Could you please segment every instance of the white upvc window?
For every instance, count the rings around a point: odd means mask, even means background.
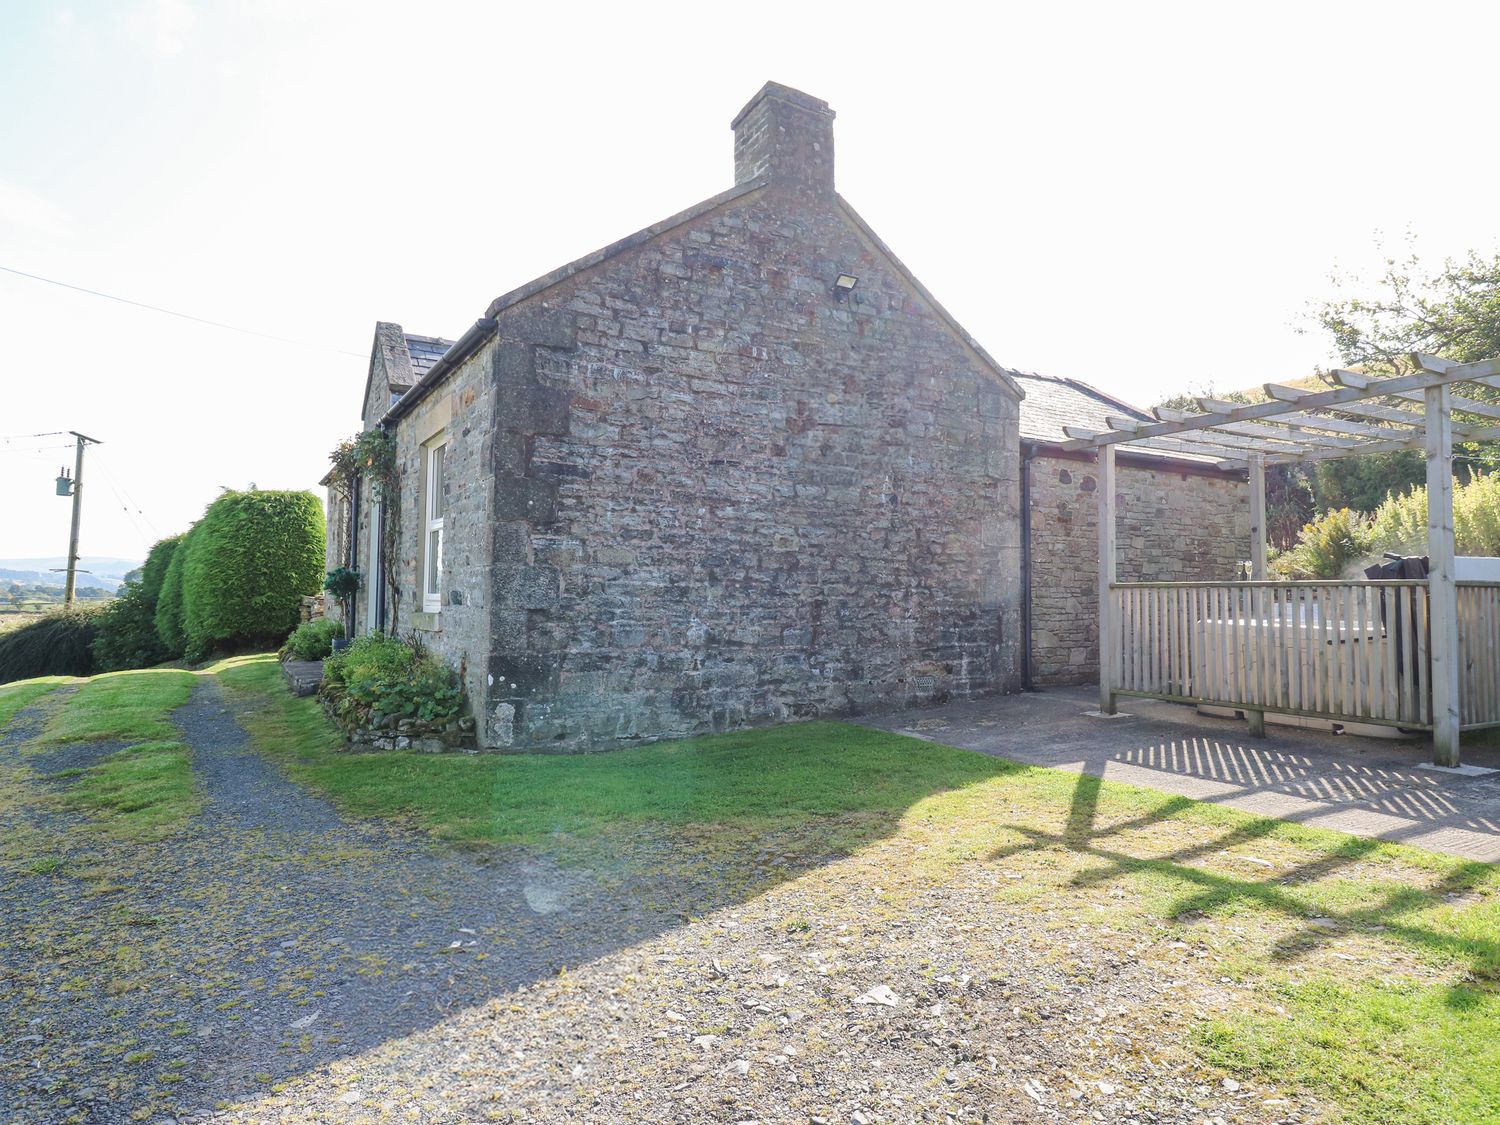
[[[444,487],[444,474],[446,443],[439,439],[426,446],[425,495],[423,499],[424,525],[424,538],[423,611],[430,613],[440,612],[442,604],[442,546],[445,510]]]

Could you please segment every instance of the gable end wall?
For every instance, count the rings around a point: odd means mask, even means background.
[[[447,567],[464,566],[462,607],[445,606],[440,623],[413,617],[450,661],[464,658],[484,745],[537,751],[598,749],[792,719],[842,715],[1017,689],[1020,651],[1018,399],[828,201],[819,204],[769,191],[723,206],[500,312],[498,337],[430,396],[461,402],[464,379],[475,396],[462,425],[477,426],[490,392],[488,431],[466,435],[461,472],[486,481],[489,509],[451,510]],[[830,290],[840,271],[859,276],[855,300],[836,302]],[[403,450],[415,448],[418,410],[398,424]],[[483,605],[489,635],[477,631]]]

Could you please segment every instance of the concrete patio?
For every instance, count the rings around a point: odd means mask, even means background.
[[[1241,810],[1489,862],[1500,862],[1500,746],[1465,746],[1462,772],[1431,769],[1432,749],[1426,741],[1364,738],[1268,724],[1265,737],[1250,737],[1245,721],[1201,715],[1189,706],[1121,696],[1119,716],[1098,716],[1096,687],[1064,688],[900,712],[867,720],[868,725],[1017,761],[1065,769],[1233,807]]]

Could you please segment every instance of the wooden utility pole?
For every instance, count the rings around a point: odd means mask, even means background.
[[[67,560],[64,608],[70,608],[74,602],[81,516],[81,502],[85,448],[87,444],[99,444],[98,440],[74,431],[70,431],[76,439],[75,467],[72,485],[72,507],[70,541]]]

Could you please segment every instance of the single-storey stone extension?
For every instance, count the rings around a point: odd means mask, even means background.
[[[1048,446],[1062,431],[1025,418],[1026,404],[1077,394],[1116,414],[1129,409],[1079,384],[1012,372],[989,358],[834,189],[833,111],[809,95],[769,82],[733,120],[735,185],[725,192],[497,299],[458,341],[408,335],[398,324],[378,324],[361,419],[396,438],[403,476],[397,519],[364,496],[330,502],[329,565],[356,565],[370,580],[354,608],[355,628],[413,632],[460,670],[485,749],[586,750],[815,716],[847,715],[1088,678],[1096,668],[1089,463]],[[1244,519],[1243,485],[1175,458],[1122,469],[1128,569],[1175,562],[1203,541],[1202,577],[1224,577],[1234,561],[1206,538],[1207,524]],[[380,536],[399,535],[400,573],[380,575]]]
[[[1155,421],[1149,414],[1080,381],[1012,372],[1026,395],[1020,414],[1022,492],[1025,499],[1024,556],[1028,569],[1028,684],[1039,687],[1098,682],[1098,512],[1093,454],[1061,450],[1064,425],[1104,431],[1109,417]],[[1236,578],[1251,542],[1248,490],[1244,473],[1223,471],[1206,459],[1120,451],[1116,471],[1118,562],[1120,581],[1220,581]]]

